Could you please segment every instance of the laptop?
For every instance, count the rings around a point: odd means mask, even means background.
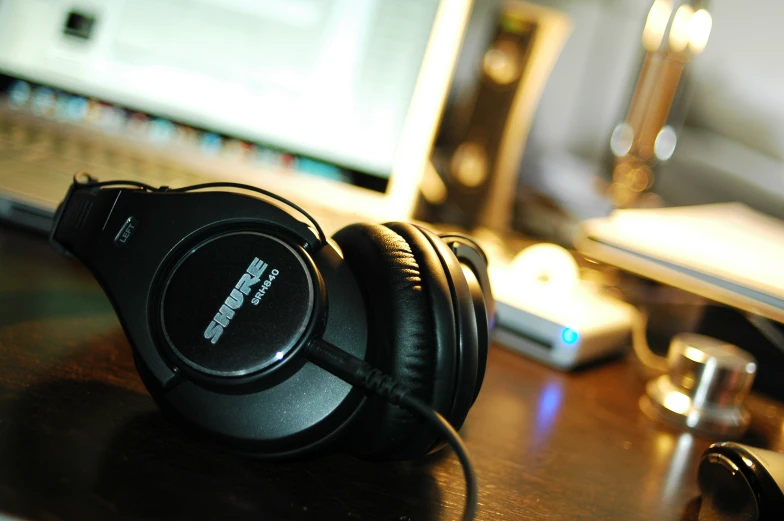
[[[2,0],[0,10],[0,219],[47,231],[56,208],[76,172],[86,171],[101,180],[130,179],[158,186],[180,186],[222,180],[256,185],[288,197],[312,212],[329,232],[349,222],[411,219],[471,7],[471,0],[147,0],[94,2]]]

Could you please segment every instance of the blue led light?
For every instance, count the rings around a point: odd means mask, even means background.
[[[562,339],[566,345],[573,345],[577,343],[579,339],[579,334],[574,330],[570,328],[565,328],[562,332]]]

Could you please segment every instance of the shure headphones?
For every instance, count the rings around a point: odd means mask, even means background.
[[[121,181],[100,183],[89,177],[77,177],[57,212],[51,238],[53,244],[78,258],[90,269],[109,297],[132,346],[137,368],[151,395],[168,417],[241,453],[264,458],[288,458],[341,450],[366,459],[407,459],[422,456],[440,445],[438,434],[427,429],[411,413],[342,380],[310,359],[310,345],[336,345],[349,359],[365,361],[446,418],[456,430],[462,425],[483,381],[494,310],[484,253],[472,240],[457,235],[441,236],[409,223],[354,224],[339,230],[329,242],[318,224],[296,205],[264,190],[225,182],[174,189]],[[227,190],[241,188],[263,194],[263,199]],[[292,211],[307,216],[312,225],[302,222]]]

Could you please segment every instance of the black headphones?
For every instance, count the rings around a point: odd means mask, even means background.
[[[263,189],[230,183],[216,183],[176,189],[122,181],[100,183],[85,176],[77,177],[57,212],[51,238],[53,244],[78,258],[90,269],[107,294],[132,345],[137,368],[151,395],[169,417],[247,455],[269,458],[297,457],[330,451],[344,451],[367,459],[405,459],[418,457],[438,448],[441,442],[410,413],[349,384],[308,360],[307,345],[323,340],[376,367],[406,387],[410,393],[442,414],[457,429],[462,425],[483,381],[494,311],[485,255],[471,239],[456,235],[439,236],[419,226],[404,223],[354,224],[341,229],[329,242],[318,224],[297,206]],[[237,193],[236,188],[262,193],[267,199]],[[308,218],[312,227],[295,217],[294,210]]]

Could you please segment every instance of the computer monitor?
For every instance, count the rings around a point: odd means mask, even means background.
[[[294,195],[298,200],[347,207],[360,214],[396,219],[410,216],[445,98],[470,7],[471,0],[147,0],[91,2],[8,0],[0,1],[0,72],[15,78],[154,116],[165,139],[165,123],[177,122],[208,130],[218,139],[230,137],[293,153],[337,167],[337,175],[316,179],[304,189],[299,177],[269,169],[261,177],[257,168],[234,165],[226,175]]]

